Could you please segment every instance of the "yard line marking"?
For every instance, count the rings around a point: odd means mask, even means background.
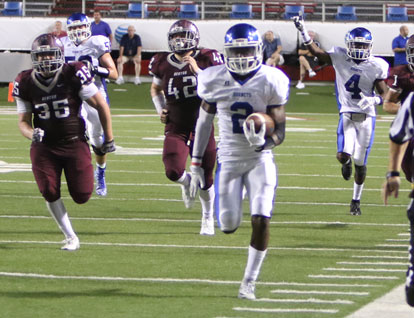
[[[302,290],[296,290],[276,289],[278,290],[273,290],[269,291],[272,293],[279,294],[307,294],[328,295],[333,295],[331,294],[340,295],[363,296],[367,296],[371,293],[367,292],[355,292],[335,291],[328,291],[308,290],[310,291]]]
[[[384,241],[391,242],[408,242],[406,243],[410,242],[406,239],[387,239]]]
[[[408,256],[394,256],[376,255],[353,255],[352,258],[357,258],[366,259],[364,258],[373,259],[403,259],[407,260],[408,258]]]
[[[308,275],[309,278],[326,279],[362,279],[362,280],[366,279],[373,280],[393,280],[400,279],[399,277],[393,276],[373,276],[357,275],[359,276],[352,275],[348,276],[344,275]]]
[[[395,262],[338,262],[335,264],[342,265],[376,265],[393,266],[407,266],[408,264],[409,263]]]
[[[394,269],[376,268],[323,268],[324,271],[342,271],[361,272],[404,272],[404,273],[408,270],[404,269]]]
[[[380,244],[374,245],[377,247],[385,247],[400,248],[408,248],[408,241],[407,244]]]
[[[233,310],[238,311],[256,312],[271,313],[322,313],[333,314],[338,312],[340,310],[332,309],[280,309],[260,308],[239,307],[234,307]]]
[[[405,236],[410,237],[410,233],[399,233],[398,236]]]
[[[199,245],[190,245],[168,244],[155,244],[133,243],[116,243],[94,242],[82,242],[81,245],[97,246],[130,247],[155,248],[153,247],[162,248],[172,248],[195,249],[199,248],[202,249],[231,249],[246,250],[249,248],[245,246],[241,246]],[[327,248],[302,248],[280,247],[268,247],[268,250],[295,251],[324,252],[328,251],[339,252],[354,252],[358,251],[365,252],[368,250],[349,249]],[[28,241],[6,240],[0,240],[0,244],[61,244],[61,241]],[[407,253],[405,252],[397,251],[377,250],[372,250],[372,252],[381,253]]]
[[[253,301],[257,302],[261,302],[278,303],[305,303],[326,304],[343,304],[347,305],[352,304],[355,302],[348,300],[337,299],[335,300],[327,300],[311,298],[305,299],[282,299],[264,298],[260,298]]]

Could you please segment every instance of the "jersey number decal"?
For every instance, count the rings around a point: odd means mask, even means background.
[[[197,95],[196,87],[197,85],[197,81],[195,76],[185,76],[182,78],[183,84],[183,89],[184,97],[186,98],[193,97]],[[175,95],[175,99],[179,99],[179,92],[178,88],[173,86],[173,82],[174,78],[170,78],[170,79],[168,83],[168,95]],[[187,84],[188,82],[188,85],[184,85]]]
[[[92,76],[87,66],[85,65],[81,67],[81,69],[76,72],[76,75],[80,80],[82,84],[91,80]]]
[[[353,98],[351,99],[361,99],[360,95],[361,89],[358,87],[360,79],[360,75],[355,74],[345,83],[345,87],[347,91],[352,93],[351,97]]]
[[[65,99],[64,100],[52,101],[52,106],[55,117],[59,119],[63,118],[68,117],[70,113],[68,105],[68,101],[69,100]],[[37,104],[36,103],[35,108],[39,110],[40,112],[38,116],[39,118],[47,120],[51,117],[51,111],[48,103],[41,103],[41,104]]]
[[[245,102],[237,102],[233,104],[232,104],[230,108],[230,110],[235,112],[232,116],[232,123],[233,133],[237,133],[241,134],[243,133],[243,129],[242,125],[245,119],[252,113],[253,113],[253,108],[249,103]]]

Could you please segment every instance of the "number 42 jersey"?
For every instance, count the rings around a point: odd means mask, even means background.
[[[336,85],[338,109],[340,113],[347,112],[365,113],[371,116],[376,116],[375,106],[363,110],[357,105],[361,98],[360,94],[361,92],[366,96],[373,96],[374,92],[374,84],[376,80],[385,80],[388,75],[388,70],[389,66],[387,62],[381,58],[372,56],[358,64],[354,60],[347,56],[346,49],[341,47],[334,47],[326,53],[330,55],[336,75]]]
[[[166,129],[177,133],[181,133],[186,131],[190,132],[194,130],[196,121],[198,117],[201,100],[197,95],[197,76],[192,72],[188,63],[179,61],[175,58],[174,53],[157,53],[151,60],[149,66],[149,73],[155,77],[155,82],[162,87],[166,100],[167,108],[169,111],[169,122]],[[211,66],[222,64],[222,59],[220,55],[216,50],[205,49],[195,50],[192,56],[196,61],[199,68],[203,70]]]

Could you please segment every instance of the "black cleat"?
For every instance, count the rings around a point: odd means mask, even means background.
[[[414,308],[414,268],[409,268],[409,269],[407,272],[407,284],[409,284],[405,286],[406,298],[406,299],[407,304]]]
[[[342,175],[345,180],[349,180],[352,174],[352,161],[350,158],[347,163],[343,164],[341,169]]]
[[[350,214],[353,215],[361,215],[360,205],[360,201],[358,200],[352,200],[350,206]]]

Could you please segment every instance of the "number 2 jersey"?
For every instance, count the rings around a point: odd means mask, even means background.
[[[191,71],[188,63],[178,61],[173,53],[157,53],[151,60],[149,66],[149,71],[151,75],[155,76],[155,82],[162,87],[166,100],[166,106],[169,111],[169,121],[166,126],[166,131],[186,135],[194,131],[196,121],[198,117],[201,100],[197,95],[197,76]],[[203,70],[214,65],[222,64],[222,60],[220,54],[215,50],[205,49],[201,49],[194,52],[192,56],[196,61],[199,68]]]
[[[13,95],[16,99],[24,103],[24,109],[20,108],[18,103],[18,113],[29,112],[33,112],[33,127],[40,128],[45,132],[43,143],[50,144],[54,144],[79,138],[84,139],[85,133],[85,123],[80,114],[82,103],[82,99],[87,99],[97,93],[97,88],[92,82],[92,78],[83,63],[77,62],[76,63],[66,64],[51,78],[46,81],[41,79],[33,70],[26,70],[19,73],[15,80],[14,85]]]
[[[207,69],[199,74],[198,95],[208,103],[216,103],[219,131],[218,160],[220,163],[224,161],[237,161],[264,156],[272,156],[272,150],[264,150],[261,152],[255,152],[255,148],[250,146],[243,132],[243,124],[248,115],[255,112],[266,112],[268,106],[278,106],[283,105],[287,102],[289,95],[289,78],[280,70],[263,64],[254,75],[243,82],[234,78],[224,65],[219,65]]]
[[[361,100],[360,91],[366,96],[373,96],[374,92],[375,82],[377,80],[384,80],[387,78],[389,65],[386,61],[381,58],[375,57],[371,55],[368,59],[359,63],[355,63],[351,58],[347,56],[346,49],[341,47],[334,47],[326,53],[330,55],[336,75],[336,82],[335,80],[338,108],[340,113],[346,112],[365,113],[371,116],[376,116],[376,112],[375,107],[370,107],[364,110],[359,107],[357,103]]]

